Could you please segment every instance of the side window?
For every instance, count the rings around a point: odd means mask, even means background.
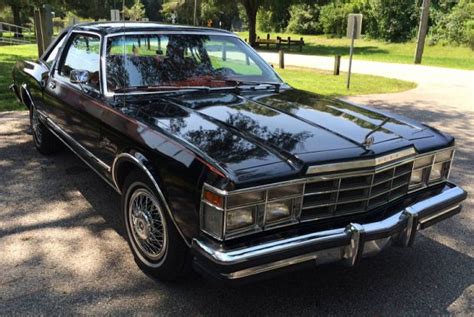
[[[99,79],[100,59],[100,38],[93,35],[77,34],[72,36],[69,42],[64,55],[63,54],[62,62],[59,69],[59,75],[66,77],[68,81],[71,70],[87,70],[89,73],[90,80],[88,84],[90,87],[98,90],[100,81]]]
[[[66,38],[65,34],[58,42],[56,42],[54,47],[53,48],[45,58],[45,63],[50,67],[51,67],[58,54],[59,51],[63,45]]]

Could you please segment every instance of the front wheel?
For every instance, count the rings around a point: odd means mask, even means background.
[[[131,173],[125,181],[122,199],[122,208],[127,235],[128,242],[138,266],[145,272],[161,280],[171,281],[179,278],[189,273],[191,265],[189,249],[183,241],[177,230],[172,222],[156,192],[153,185],[149,179],[143,175]]]
[[[60,150],[60,145],[59,141],[47,128],[40,120],[39,115],[35,107],[31,107],[30,114],[30,125],[34,144],[37,150],[41,153],[47,155],[55,153]]]

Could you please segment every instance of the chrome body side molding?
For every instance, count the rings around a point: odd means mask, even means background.
[[[84,147],[66,132],[56,124],[49,118],[45,118],[48,125],[52,127],[53,130],[61,135],[61,137],[72,143],[88,158],[95,162],[99,165],[105,170],[110,173],[111,169],[110,166],[105,163]]]
[[[120,192],[116,186],[96,169],[85,157],[87,157],[103,167],[106,171],[110,173],[110,167],[95,156],[75,140],[66,132],[62,129],[49,118],[43,112],[36,110],[40,116],[40,119],[46,123],[46,126],[50,132],[54,135],[81,160],[99,176],[110,186],[118,193],[120,194]],[[76,148],[73,147],[75,146],[82,151],[84,155],[80,154]],[[72,142],[73,146],[67,142]]]

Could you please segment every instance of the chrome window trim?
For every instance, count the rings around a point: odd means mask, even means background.
[[[66,83],[70,85],[76,89],[82,92],[80,89],[64,80],[66,77],[59,74],[59,62],[67,56],[63,55],[68,52],[65,50],[70,40],[74,34],[84,34],[98,36],[100,44],[99,51],[99,90],[95,89],[91,87],[87,86],[90,90],[93,90],[102,94],[104,93],[104,84],[101,80],[105,71],[102,66],[103,65],[102,60],[102,54],[101,54],[104,44],[104,36],[101,34],[96,32],[71,29],[68,34],[64,35],[67,37],[65,42],[58,53],[58,57],[56,58],[54,62],[51,66],[51,77],[58,81],[58,77],[62,83]]]
[[[237,34],[233,33],[225,33],[210,31],[164,31],[152,31],[148,32],[144,31],[126,31],[126,27],[124,24],[124,30],[120,32],[113,33],[103,36],[103,45],[101,51],[102,52],[101,61],[103,71],[100,77],[102,82],[102,94],[106,97],[111,97],[125,95],[134,95],[155,94],[158,92],[138,92],[116,93],[112,92],[107,89],[106,59],[107,49],[107,42],[109,38],[121,36],[134,35],[153,35],[174,34],[197,35],[208,35],[219,36],[232,37],[237,39],[250,49],[255,50],[247,43],[240,38]],[[287,84],[278,73],[255,51],[258,57],[262,58],[263,64],[273,73],[281,80],[282,84]]]
[[[102,42],[103,44],[101,49],[102,55],[100,58],[103,71],[100,77],[102,82],[103,89],[102,92],[104,96],[109,97],[124,95],[138,95],[154,93],[156,94],[156,92],[139,92],[117,93],[112,92],[108,90],[107,85],[106,63],[107,47],[107,43],[108,39],[115,37],[133,35],[146,35],[179,34],[202,35],[219,35],[237,38],[239,37],[235,34],[230,33],[210,32],[186,31],[153,31],[149,32],[141,31],[126,31],[124,28],[124,31],[105,35]]]
[[[387,170],[406,163],[414,162],[417,158],[421,158],[428,155],[434,155],[438,153],[451,150],[453,151],[450,159],[452,163],[454,157],[455,147],[451,146],[445,148],[432,151],[425,153],[417,154],[414,148],[402,150],[403,155],[399,156],[393,156],[393,154],[383,156],[380,158],[394,157],[398,157],[393,160],[377,160],[377,158],[369,160],[362,160],[363,164],[356,164],[362,161],[355,161],[355,166],[360,166],[365,169],[334,174],[317,175],[303,178],[280,182],[256,186],[234,190],[223,190],[215,187],[207,183],[204,183],[201,191],[200,214],[200,227],[203,232],[221,241],[229,240],[268,229],[273,229],[305,222],[316,221],[323,218],[302,220],[301,215],[303,208],[303,201],[301,201],[301,205],[295,214],[295,221],[286,222],[273,226],[264,226],[257,231],[247,227],[247,230],[228,236],[225,235],[226,212],[227,206],[227,197],[238,194],[255,191],[267,190],[283,186],[298,184],[303,184],[303,195],[292,195],[291,199],[295,199],[300,196],[302,200],[306,195],[306,184],[319,180],[328,180],[347,177],[369,175]],[[223,219],[222,236],[218,237],[213,234],[203,230],[203,207],[204,203],[212,207],[217,208],[203,199],[204,190],[208,190],[224,197],[224,208],[218,208],[223,214]],[[430,183],[425,187],[413,189],[409,189],[407,195],[416,191],[445,182],[449,178],[445,178],[438,181]],[[266,208],[268,192],[265,195],[265,202],[255,203],[251,203],[229,209],[242,208],[246,206],[252,206],[264,204]],[[277,201],[290,199],[289,196],[271,201]],[[411,175],[413,169],[402,175]],[[379,165],[371,165],[375,162],[384,162]],[[332,218],[337,216],[325,217],[325,219]],[[372,164],[367,166],[367,161]],[[336,163],[340,165],[345,163]]]

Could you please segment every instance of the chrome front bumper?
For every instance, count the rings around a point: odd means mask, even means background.
[[[341,261],[351,266],[355,265],[362,257],[374,255],[390,245],[411,246],[418,231],[426,228],[457,213],[461,210],[461,202],[468,196],[463,189],[452,184],[447,184],[440,192],[403,208],[391,216],[380,221],[361,224],[352,222],[348,227],[310,233],[289,238],[284,238],[270,241],[248,247],[226,248],[205,239],[194,239],[192,247],[195,257],[195,267],[202,272],[224,280],[242,280],[274,271],[309,263],[321,264]]]

